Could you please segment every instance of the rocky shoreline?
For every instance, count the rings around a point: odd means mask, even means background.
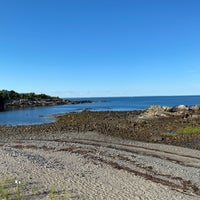
[[[143,111],[115,111],[93,112],[86,110],[79,113],[70,113],[63,115],[57,117],[57,121],[49,124],[26,126],[0,126],[0,138],[5,136],[8,140],[10,134],[20,133],[22,138],[33,137],[36,135],[43,135],[44,136],[50,132],[81,132],[94,131],[106,135],[115,136],[126,139],[130,139],[138,141],[152,142],[157,143],[169,144],[191,148],[196,149],[200,149],[200,106],[189,107],[181,105],[176,107],[153,106]],[[187,126],[190,130],[187,134]]]
[[[9,110],[25,108],[31,107],[46,106],[64,105],[67,104],[80,104],[89,103],[93,103],[92,101],[88,100],[77,100],[73,101],[66,99],[56,98],[53,98],[49,99],[26,99],[14,100],[10,100],[4,103],[3,109],[1,110]]]
[[[0,90],[0,111],[10,110],[17,109],[32,107],[45,106],[65,105],[66,104],[78,104],[89,103],[93,103],[92,101],[88,100],[76,100],[72,101],[72,100],[55,97],[44,94],[36,94],[31,92],[29,93],[20,93],[16,92],[13,90],[10,91],[6,90]]]

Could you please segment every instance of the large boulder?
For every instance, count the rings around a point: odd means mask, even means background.
[[[171,114],[165,110],[169,109],[168,108],[163,106],[157,105],[153,105],[151,106],[145,110],[145,112],[140,115],[139,118],[142,119],[151,119],[159,117],[169,117],[167,116]]]
[[[190,108],[184,105],[179,105],[177,108],[178,111],[183,112],[181,111],[185,112],[183,111],[188,111],[189,109]]]
[[[150,106],[147,110],[148,113],[152,113],[153,114],[163,112],[165,111],[165,108],[159,105],[154,105]]]
[[[192,111],[196,112],[200,111],[200,106],[194,105],[196,106],[192,106],[191,110],[192,108]]]
[[[174,112],[177,111],[173,109],[175,108],[171,106],[163,106],[164,111],[169,112]]]

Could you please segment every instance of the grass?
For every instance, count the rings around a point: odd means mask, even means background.
[[[26,189],[25,184],[26,186],[26,182],[23,182],[6,177],[4,177],[0,182],[0,200],[25,200],[25,195]],[[61,194],[57,191],[55,186],[53,184],[50,188],[49,193],[47,194],[45,199],[48,200],[67,200],[71,199],[69,193]],[[32,187],[32,192],[31,196],[36,197],[39,193],[35,186],[33,189]]]
[[[8,199],[9,192],[7,188],[8,186],[7,187],[8,181],[7,183],[7,178],[3,178],[3,179],[0,183],[0,198],[3,199]]]
[[[4,177],[2,181],[0,183],[0,195],[1,199],[6,200],[10,199],[11,198],[9,197],[13,197],[11,199],[21,200],[24,200],[23,190],[22,190],[24,185],[20,181],[12,179],[10,179],[6,177]]]
[[[167,136],[173,137],[179,135],[189,135],[196,134],[200,133],[200,126],[185,126],[187,127],[182,127],[178,128],[175,132],[166,132],[162,133],[162,135]]]
[[[190,134],[188,135],[192,134],[195,134],[200,133],[200,126],[188,126],[184,127],[178,128],[176,132],[179,134]]]
[[[70,198],[70,194],[68,193],[63,194],[65,195],[59,195],[56,189],[55,185],[52,185],[50,188],[49,195],[48,193],[47,199],[54,200],[69,200]]]

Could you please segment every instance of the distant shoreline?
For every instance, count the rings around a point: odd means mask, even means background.
[[[81,97],[72,97],[67,98],[65,97],[61,97],[64,99],[68,99],[70,100],[73,99],[71,100],[76,99],[91,99],[95,98],[93,99],[100,98],[98,99],[102,98],[100,99],[105,98],[139,98],[154,97],[200,97],[200,94],[189,94],[187,95],[143,95],[133,96],[135,95],[131,96],[97,96]]]
[[[25,108],[37,107],[48,106],[65,105],[77,104],[92,103],[92,101],[87,100],[73,101],[62,99],[58,98],[60,99],[50,99],[32,100],[23,99],[17,100],[13,100],[6,103],[5,102],[5,107],[4,111],[11,110],[15,110]]]

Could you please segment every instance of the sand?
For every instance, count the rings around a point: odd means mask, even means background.
[[[11,177],[24,183],[25,191],[25,199],[49,199],[48,194],[50,189],[54,184],[58,195],[62,196],[65,195],[62,199],[113,200],[125,200],[132,199],[136,200],[179,199],[189,200],[194,199],[200,199],[200,151],[179,147],[161,144],[156,144],[139,142],[102,135],[95,132],[90,132],[80,133],[72,132],[58,133],[54,132],[47,135],[37,135],[29,137],[23,138],[19,134],[8,139],[1,138],[0,145],[0,178],[2,179],[4,176]],[[32,189],[35,188],[35,195]]]

